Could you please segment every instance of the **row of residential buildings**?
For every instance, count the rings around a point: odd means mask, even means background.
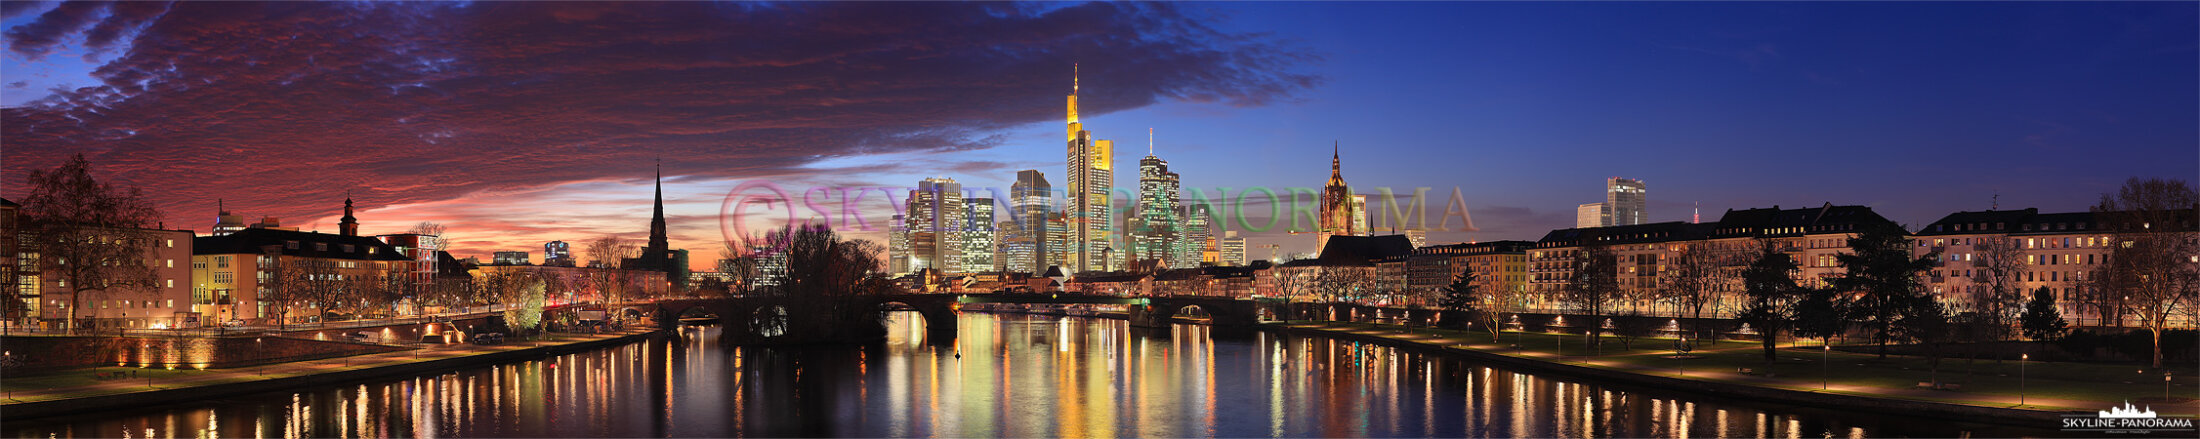
[[[143,229],[117,233],[149,241],[150,250],[144,263],[153,270],[152,284],[87,291],[80,299],[64,277],[41,270],[39,240],[25,225],[19,204],[0,198],[0,275],[19,303],[0,326],[60,329],[73,317],[78,328],[156,329],[210,327],[228,324],[304,323],[313,320],[320,309],[335,308],[350,314],[414,315],[447,311],[440,302],[425,297],[463,287],[475,277],[503,271],[529,270],[549,279],[571,279],[567,282],[552,282],[552,301],[599,299],[604,282],[586,282],[581,279],[610,277],[622,282],[619,290],[651,295],[682,287],[688,279],[685,251],[667,248],[660,187],[650,240],[635,257],[576,266],[568,245],[560,240],[545,244],[545,264],[533,266],[523,256],[502,252],[489,264],[452,258],[439,235],[423,233],[362,234],[349,198],[335,234],[282,226],[279,218],[265,217],[254,224],[220,206],[210,234],[200,235],[189,229]],[[387,291],[391,293],[370,303],[340,304],[298,299],[298,290],[322,288]]]
[[[1576,254],[1591,246],[1602,246],[1617,255],[1618,302],[1612,309],[1658,316],[1687,317],[1678,299],[1659,293],[1680,251],[1693,246],[1709,247],[1726,278],[1713,284],[1704,317],[1729,317],[1740,310],[1746,299],[1734,274],[1747,264],[1746,257],[1768,243],[1798,264],[1794,277],[1802,286],[1825,287],[1846,273],[1836,257],[1849,251],[1848,240],[1873,227],[1901,227],[1864,206],[1827,205],[1803,208],[1761,208],[1730,210],[1713,222],[1671,222],[1553,230],[1537,241],[1495,241],[1415,247],[1404,235],[1366,236],[1345,235],[1327,238],[1319,256],[1276,264],[1260,261],[1244,267],[1204,267],[1029,277],[1010,274],[946,276],[910,286],[914,289],[966,293],[1013,291],[1138,295],[1192,295],[1287,298],[1300,301],[1346,301],[1389,306],[1435,306],[1439,292],[1465,271],[1474,271],[1479,287],[1511,292],[1507,311],[1561,313],[1578,311],[1563,299]],[[2063,316],[2079,326],[2129,324],[2134,317],[2121,311],[2089,282],[2103,267],[2112,236],[2093,212],[2040,213],[2035,209],[1956,212],[1911,233],[1915,256],[1935,255],[1934,267],[1920,277],[1928,293],[1956,311],[1980,311],[1980,246],[1995,239],[2012,245],[2019,256],[2014,287],[2026,293],[2044,287],[2055,296]],[[2193,326],[2193,316],[2171,318],[2176,326]],[[2193,230],[2190,223],[2172,226],[2171,230]]]

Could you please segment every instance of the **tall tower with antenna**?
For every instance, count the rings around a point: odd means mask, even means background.
[[[1109,264],[1104,259],[1128,252],[1106,252],[1114,236],[1111,200],[1113,185],[1111,140],[1092,139],[1092,134],[1083,128],[1079,118],[1079,82],[1077,66],[1073,64],[1073,88],[1066,100],[1068,205],[1066,213],[1067,240],[1064,258],[1066,272],[1073,273],[1102,270],[1119,264]]]

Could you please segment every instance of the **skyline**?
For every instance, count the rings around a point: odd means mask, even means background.
[[[1015,4],[894,6],[657,4],[615,8],[597,4],[179,5],[124,3],[114,7],[10,2],[0,14],[8,42],[0,98],[8,182],[79,151],[118,181],[142,186],[167,215],[167,224],[206,230],[218,198],[246,217],[279,216],[289,226],[333,232],[346,190],[354,192],[365,234],[395,233],[423,220],[450,225],[461,257],[540,248],[543,241],[647,234],[650,158],[667,156],[665,190],[674,247],[698,252],[691,265],[715,260],[718,203],[739,182],[768,179],[788,186],[903,186],[935,174],[1006,192],[1016,170],[1038,169],[1060,182],[1059,104],[1071,65],[1081,65],[1082,117],[1095,138],[1133,141],[1148,128],[1185,188],[1320,187],[1323,148],[1341,142],[1345,173],[1357,187],[1431,188],[1431,211],[1458,186],[1481,233],[1430,233],[1430,243],[1534,238],[1571,225],[1576,205],[1603,200],[1599,182],[1611,176],[1641,179],[1650,187],[1647,222],[1686,221],[1696,201],[1709,210],[1832,204],[1868,206],[1913,229],[1952,212],[1988,208],[2081,211],[2129,177],[2191,178],[2200,172],[2200,39],[2192,4]],[[83,86],[94,67],[111,88],[42,93],[31,82]],[[1248,253],[1264,244],[1312,245],[1313,237],[1249,233]],[[591,24],[597,32],[569,32],[557,22]],[[881,212],[900,197],[870,196]],[[465,24],[451,33],[425,32],[438,24]],[[1891,170],[1851,180],[1869,164]],[[777,24],[760,31],[712,24]]]

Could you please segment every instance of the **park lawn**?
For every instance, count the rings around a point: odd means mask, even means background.
[[[1605,347],[1592,351],[1581,334],[1526,333],[1507,331],[1494,346],[1487,332],[1416,328],[1409,335],[1399,326],[1362,323],[1338,323],[1326,327],[1397,338],[1436,336],[1445,344],[1466,344],[1469,348],[1513,355],[1518,351],[1550,353],[1563,344],[1566,362],[1590,361],[1598,365],[1631,367],[1643,372],[1672,376],[1686,371],[1719,371],[1723,380],[1742,381],[1736,373],[1747,367],[1758,378],[1769,372],[1779,381],[1770,383],[1754,377],[1745,382],[1803,389],[1816,387],[1827,380],[1844,385],[1913,390],[1917,383],[1934,381],[1927,357],[1891,355],[1882,360],[1875,355],[1834,351],[1828,353],[1815,346],[1778,348],[1778,361],[1767,370],[1759,343],[1747,341],[1717,341],[1695,348],[1687,360],[1672,359],[1672,338],[1654,337],[1635,338],[1623,346],[1617,337],[1605,336]],[[2138,365],[2060,362],[1969,360],[1943,358],[1937,376],[1939,382],[1961,384],[1961,391],[1933,391],[1930,398],[1963,402],[1986,396],[2016,397],[2020,392],[2031,397],[2096,401],[2121,401],[2164,396],[2162,374]],[[2191,397],[2200,381],[2200,369],[2175,370],[2167,392],[2174,397]],[[1820,358],[1831,358],[1830,369]],[[1307,325],[1322,326],[1320,322],[1302,322]]]

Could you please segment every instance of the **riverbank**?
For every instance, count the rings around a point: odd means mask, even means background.
[[[123,408],[194,402],[208,399],[337,384],[366,379],[437,372],[452,369],[525,360],[634,342],[658,333],[656,328],[641,327],[603,334],[550,334],[541,339],[498,345],[446,344],[394,352],[267,365],[262,367],[198,370],[185,369],[105,367],[74,373],[6,379],[0,385],[6,399],[0,410],[10,420],[88,413]]]
[[[1937,377],[1969,379],[1973,390],[1904,387],[1911,375],[1928,372],[1907,368],[1911,358],[1876,359],[1870,355],[1822,351],[1817,347],[1781,349],[1772,369],[1733,360],[1762,354],[1758,344],[1730,342],[1695,351],[1676,359],[1671,349],[1626,349],[1606,346],[1604,355],[1591,355],[1579,335],[1563,337],[1545,334],[1505,333],[1503,343],[1492,343],[1488,333],[1422,329],[1410,331],[1391,325],[1321,323],[1273,323],[1264,328],[1278,332],[1359,341],[1456,356],[1520,370],[1555,373],[1617,383],[1811,407],[1847,409],[1889,414],[1938,417],[1959,421],[2055,429],[2065,414],[2090,414],[2126,402],[2100,395],[2118,393],[2165,416],[2189,416],[2200,411],[2200,403],[2191,399],[2147,401],[2141,395],[2191,396],[2193,385],[2155,378],[2150,384],[2139,384],[2108,373],[2112,366],[2032,363],[1992,365],[1988,374],[1958,375],[1963,365],[1944,360]],[[2029,381],[2006,387],[2000,368],[2031,368],[2014,372],[2031,374]],[[1671,340],[1636,339],[1635,346],[1661,346]],[[2154,385],[2162,392],[2130,393],[2128,389]],[[2005,393],[2011,387],[2026,389],[2024,394]],[[1909,373],[1886,373],[1882,368]]]

